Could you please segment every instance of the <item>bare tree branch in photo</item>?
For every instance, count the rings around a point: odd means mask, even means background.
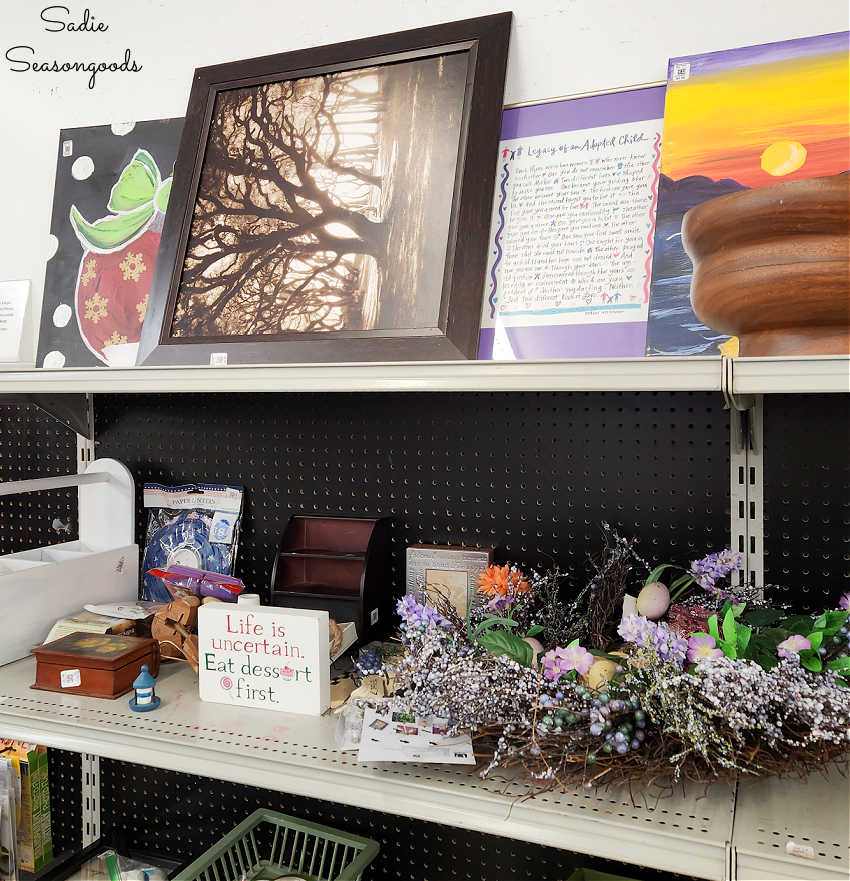
[[[383,260],[388,236],[380,215],[379,135],[382,112],[381,71],[373,68],[221,92],[215,105],[172,329],[173,336],[251,335],[298,331],[331,330],[363,326],[361,277],[367,260]]]

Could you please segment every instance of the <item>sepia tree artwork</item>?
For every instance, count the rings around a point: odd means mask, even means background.
[[[170,335],[183,338],[245,337],[296,332],[356,331],[437,327],[452,203],[457,171],[468,56],[462,52],[219,92],[215,102]]]

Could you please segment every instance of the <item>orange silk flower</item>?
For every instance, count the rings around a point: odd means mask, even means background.
[[[491,565],[484,570],[478,580],[480,592],[487,594],[498,594],[505,597],[511,589],[515,595],[529,591],[529,585],[521,571],[517,569],[511,570],[510,565],[500,566]]]

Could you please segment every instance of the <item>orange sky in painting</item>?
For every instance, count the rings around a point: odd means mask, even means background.
[[[750,188],[786,180],[840,173],[850,169],[850,59],[845,51],[730,69],[667,85],[665,124],[661,172],[676,180],[692,175],[703,175],[715,180],[729,177]],[[784,140],[801,142],[809,154],[800,169],[780,178],[761,170],[761,153],[773,143]]]

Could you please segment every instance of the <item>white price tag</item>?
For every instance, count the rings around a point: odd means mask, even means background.
[[[800,857],[805,859],[814,860],[815,856],[814,848],[808,845],[800,844],[797,843],[792,840],[789,840],[786,845],[786,852],[790,855]]]
[[[210,356],[210,367],[226,367],[228,363],[228,355],[225,351],[221,353],[212,353]]]
[[[671,81],[676,82],[688,80],[690,76],[690,62],[675,62],[673,68],[671,77]]]
[[[61,687],[66,688],[75,687],[81,685],[81,675],[79,669],[70,669],[61,671],[60,676]]]

